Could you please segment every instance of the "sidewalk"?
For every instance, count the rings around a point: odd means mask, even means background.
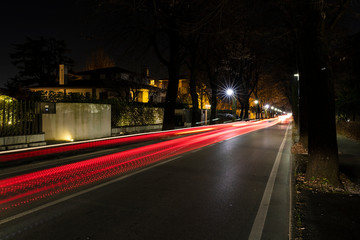
[[[360,142],[357,142],[340,135],[339,137],[338,135],[338,142],[340,171],[349,177],[354,183],[359,184],[360,184]]]
[[[360,233],[360,195],[354,195],[338,193],[325,193],[307,189],[299,188],[296,195],[297,201],[295,216],[295,224],[299,225],[294,239],[302,239],[306,240],[319,239],[348,239],[359,239]],[[339,162],[340,172],[345,174],[350,180],[357,184],[360,184],[360,143],[341,136],[338,137],[339,157]]]

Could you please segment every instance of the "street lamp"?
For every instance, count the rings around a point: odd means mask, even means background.
[[[226,93],[228,96],[233,96],[234,93],[233,89],[228,89],[227,88]]]
[[[232,109],[233,121],[235,120],[236,116],[236,96],[235,98],[234,90],[229,88],[229,89],[226,90],[226,94],[230,97],[232,98]]]

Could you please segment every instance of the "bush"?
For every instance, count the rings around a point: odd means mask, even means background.
[[[154,107],[150,105],[141,103],[130,103],[122,101],[118,99],[110,99],[103,102],[104,103],[111,104],[112,108],[112,127],[136,126],[149,125],[155,124],[162,123],[163,113],[163,108],[158,107]]]

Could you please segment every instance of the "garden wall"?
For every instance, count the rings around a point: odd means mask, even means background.
[[[78,103],[56,103],[56,114],[42,114],[42,129],[45,134],[45,140],[68,141],[92,139],[111,136],[111,104]]]

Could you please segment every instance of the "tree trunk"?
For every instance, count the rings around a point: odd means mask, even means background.
[[[245,109],[245,107],[243,103],[239,100],[238,99],[240,106],[240,116],[239,117],[242,121],[244,119]]]
[[[175,125],[175,108],[177,95],[179,80],[179,70],[178,66],[175,65],[177,64],[171,64],[174,66],[169,66],[169,82],[166,96],[166,100],[164,110],[163,130],[169,130],[174,129]]]
[[[175,109],[178,89],[179,81],[180,64],[179,55],[179,50],[180,46],[179,39],[179,35],[175,28],[169,31],[169,40],[170,48],[168,68],[169,79],[165,105],[164,109],[163,130],[169,130],[174,129],[175,125]]]
[[[196,89],[196,61],[195,56],[192,56],[191,66],[190,72],[191,70],[190,77],[190,93],[192,101],[192,118],[191,125],[192,127],[196,126],[196,122],[199,122],[200,120],[200,113],[199,108],[198,95]]]
[[[338,163],[338,151],[336,135],[335,112],[334,86],[328,65],[328,51],[322,26],[322,21],[320,12],[312,0],[307,0],[304,5],[307,15],[300,36],[302,64],[302,70],[301,74],[305,76],[302,79],[308,87],[308,113],[310,117],[308,119],[308,130],[309,161],[306,172],[306,180],[318,179],[328,182],[336,187],[340,185],[338,176],[339,172]]]
[[[305,78],[307,73],[300,70],[300,78],[305,80],[304,81],[300,80],[299,83],[299,141],[303,146],[304,148],[308,149],[308,117],[309,119],[308,110],[308,105],[309,107],[308,100],[308,94],[309,89],[307,85],[307,81]],[[307,61],[306,58],[303,58],[304,61]],[[301,65],[299,69],[302,69]]]
[[[248,98],[245,102],[244,107],[244,120],[248,120],[249,118],[249,100]]]
[[[213,120],[216,118],[217,101],[217,86],[216,88],[215,84],[210,84],[212,85],[211,88],[211,109],[210,124],[214,124],[217,122]]]
[[[214,121],[217,115],[216,113],[217,105],[217,96],[218,88],[216,76],[216,73],[213,72],[209,64],[206,64],[207,74],[209,79],[211,90],[211,94],[210,99],[211,109],[210,124],[216,124],[216,121]]]
[[[294,122],[296,128],[299,129],[299,81],[300,80],[296,79],[290,83],[291,85],[290,102],[291,105]]]

